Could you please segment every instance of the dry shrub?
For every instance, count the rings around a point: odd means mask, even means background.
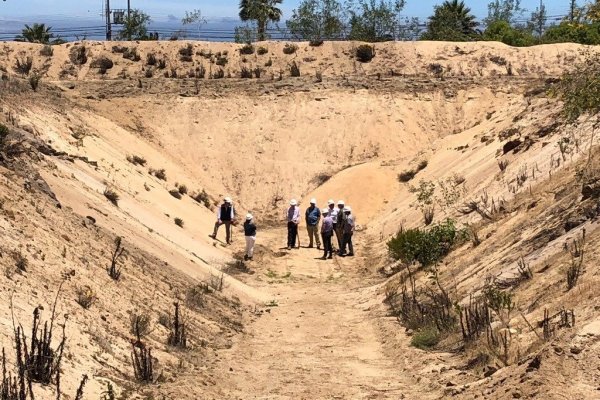
[[[33,62],[33,61],[32,57],[28,56],[29,57],[19,59],[19,58],[16,59],[15,66],[12,68],[18,73],[24,75],[28,75],[32,68]]]
[[[87,51],[86,46],[83,45],[79,46],[75,46],[70,50],[69,57],[72,64],[77,65],[82,65],[86,64],[88,59],[87,55]]]
[[[40,50],[40,55],[43,56],[48,57],[52,57],[53,55],[53,50],[52,46],[48,45],[44,45]]]
[[[152,167],[149,171],[150,174],[161,180],[166,181],[167,179],[166,173],[165,169],[158,169],[160,170],[152,169]]]
[[[259,47],[258,47],[257,51],[256,51],[258,55],[263,55],[268,53],[268,48],[261,46]]]
[[[358,46],[355,51],[355,55],[357,60],[364,63],[369,62],[375,57],[375,50],[373,46],[365,44]]]
[[[297,49],[298,51],[298,46],[294,44],[287,43],[284,45],[283,52],[284,54],[289,55],[296,53]]]
[[[184,222],[181,218],[177,217],[174,219],[174,223],[181,228],[185,227],[184,226]]]
[[[300,69],[296,62],[295,61],[291,63],[290,70],[290,75],[293,77],[300,77]]]
[[[181,199],[182,197],[182,196],[178,189],[171,189],[170,191],[169,189],[169,194],[177,199]]]
[[[139,341],[144,337],[148,335],[151,331],[151,319],[150,315],[143,313],[139,314],[135,312],[130,315],[130,331],[136,338]]]
[[[106,198],[114,205],[118,207],[118,202],[120,198],[119,194],[114,190],[114,189],[106,187],[103,193]]]
[[[253,45],[252,45],[248,43],[248,44],[243,45],[239,50],[239,53],[243,55],[249,55],[253,54],[255,50]]]
[[[85,309],[89,309],[96,301],[97,297],[93,289],[90,286],[86,285],[85,286],[78,288],[76,292],[77,296],[76,302]]]
[[[93,68],[98,68],[100,73],[102,74],[106,73],[107,70],[113,68],[114,64],[112,60],[109,58],[105,56],[101,56],[101,57],[95,59],[91,62],[90,67]]]

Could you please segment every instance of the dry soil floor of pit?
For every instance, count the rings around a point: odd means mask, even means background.
[[[357,271],[364,260],[360,256],[323,261],[318,259],[322,253],[315,249],[302,248],[289,251],[281,249],[286,234],[282,229],[259,233],[258,242],[271,249],[288,253],[280,257],[249,264],[253,272],[246,280],[250,285],[259,287],[273,295],[273,305],[257,321],[247,327],[247,333],[233,347],[222,354],[221,370],[215,374],[224,378],[218,385],[224,399],[367,399],[436,398],[417,390],[414,383],[384,352],[373,310],[381,304],[373,296],[365,296],[365,291],[372,291],[367,283],[362,281]],[[244,238],[239,238],[234,244],[234,248],[242,248]],[[360,235],[358,235],[357,256],[361,253]]]

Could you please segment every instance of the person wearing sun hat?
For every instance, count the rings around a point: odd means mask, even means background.
[[[343,244],[343,239],[344,227],[346,216],[344,212],[345,203],[342,199],[337,202],[338,209],[337,212],[337,217],[335,227],[335,232],[338,244],[338,252],[341,252]]]
[[[347,256],[351,257],[354,256],[354,252],[352,239],[355,228],[355,218],[353,214],[350,206],[344,206],[343,212],[345,216],[345,220],[343,229],[343,233],[342,246],[340,250],[340,256]],[[346,253],[346,247],[348,247],[348,253]]]
[[[288,251],[295,247],[298,234],[298,225],[300,222],[300,210],[296,199],[291,199],[289,207],[286,214],[288,233],[288,241],[287,245]]]
[[[245,260],[253,260],[254,247],[256,240],[256,234],[257,228],[254,221],[252,214],[248,213],[246,216],[246,220],[243,225],[246,243],[245,256],[244,255]]]
[[[308,247],[313,249],[313,237],[316,242],[317,247],[320,251],[321,246],[321,242],[318,228],[321,217],[321,213],[320,209],[316,206],[316,199],[310,199],[310,206],[306,210],[305,214],[307,230],[309,238],[309,243]]]
[[[321,232],[323,243],[324,253],[321,259],[331,259],[333,252],[332,244],[333,228],[333,222],[329,208],[324,208],[322,211],[323,218],[321,226]]]
[[[225,197],[222,204],[217,211],[217,220],[215,224],[213,234],[209,236],[216,240],[219,227],[222,225],[225,225],[226,233],[226,243],[229,244],[231,243],[231,225],[235,219],[235,210],[230,197]]]

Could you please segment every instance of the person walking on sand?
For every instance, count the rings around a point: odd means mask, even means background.
[[[320,251],[321,245],[321,241],[319,235],[319,223],[321,219],[321,212],[316,204],[316,199],[312,198],[310,202],[310,206],[306,210],[305,215],[307,228],[309,239],[309,243],[308,248],[313,248],[313,236],[316,243],[317,247]]]
[[[246,220],[243,226],[245,235],[246,245],[246,252],[244,258],[246,260],[252,260],[253,258],[254,248],[256,240],[256,232],[257,228],[254,222],[252,214],[246,214]]]
[[[337,204],[338,208],[337,213],[337,217],[335,231],[336,236],[338,243],[338,254],[342,254],[343,244],[343,236],[345,220],[346,216],[343,210],[344,210],[345,204],[343,200],[339,200]]]
[[[328,200],[329,215],[332,219],[333,223],[333,230],[336,234],[336,239],[337,237],[337,233],[336,229],[337,223],[338,209],[335,208],[335,203],[333,199]],[[333,245],[332,248],[333,250]]]
[[[343,240],[342,247],[340,251],[340,256],[346,256],[350,257],[354,256],[353,245],[352,239],[355,227],[355,219],[350,206],[346,206],[343,210],[345,215],[345,219],[343,231]],[[348,253],[346,253],[346,247],[348,247]]]
[[[324,249],[324,253],[321,259],[332,259],[333,250],[332,246],[333,226],[333,220],[330,214],[331,214],[329,207],[322,210],[323,220],[321,226],[321,233]]]
[[[287,214],[286,216],[287,220],[288,236],[288,245],[287,249],[290,250],[295,246],[298,234],[298,225],[300,221],[300,211],[297,200],[293,199],[290,202],[290,206],[287,210]]]
[[[213,234],[209,236],[216,240],[217,236],[218,230],[221,225],[225,225],[226,233],[226,243],[229,244],[231,243],[231,226],[235,220],[235,213],[231,198],[229,197],[225,197],[222,204],[217,211],[217,220],[215,224]]]

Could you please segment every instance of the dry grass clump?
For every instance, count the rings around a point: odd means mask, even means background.
[[[256,51],[258,55],[263,55],[268,53],[268,48],[261,46],[259,47],[258,47],[257,51]]]
[[[185,227],[184,226],[184,222],[181,218],[177,217],[174,219],[174,223],[181,228]]]
[[[161,180],[166,181],[167,179],[166,173],[165,169],[158,169],[158,170],[150,168],[149,171],[150,174]]]
[[[295,61],[294,60],[290,66],[290,75],[293,77],[300,77],[300,69],[299,67]]]
[[[32,68],[33,62],[33,58],[29,56],[25,58],[17,58],[15,64],[13,68],[16,72],[22,75],[28,75]]]
[[[288,43],[287,42],[284,46],[283,51],[284,54],[289,55],[296,53],[297,49],[298,51],[298,46],[294,44]]]
[[[53,50],[52,46],[48,45],[44,45],[40,50],[40,55],[43,56],[48,57],[52,57],[53,55]]]
[[[113,189],[106,187],[103,193],[106,198],[114,205],[118,207],[118,202],[120,198],[119,194]]]
[[[170,191],[169,189],[169,194],[177,199],[181,199],[182,197],[182,196],[178,189],[171,189]]]

